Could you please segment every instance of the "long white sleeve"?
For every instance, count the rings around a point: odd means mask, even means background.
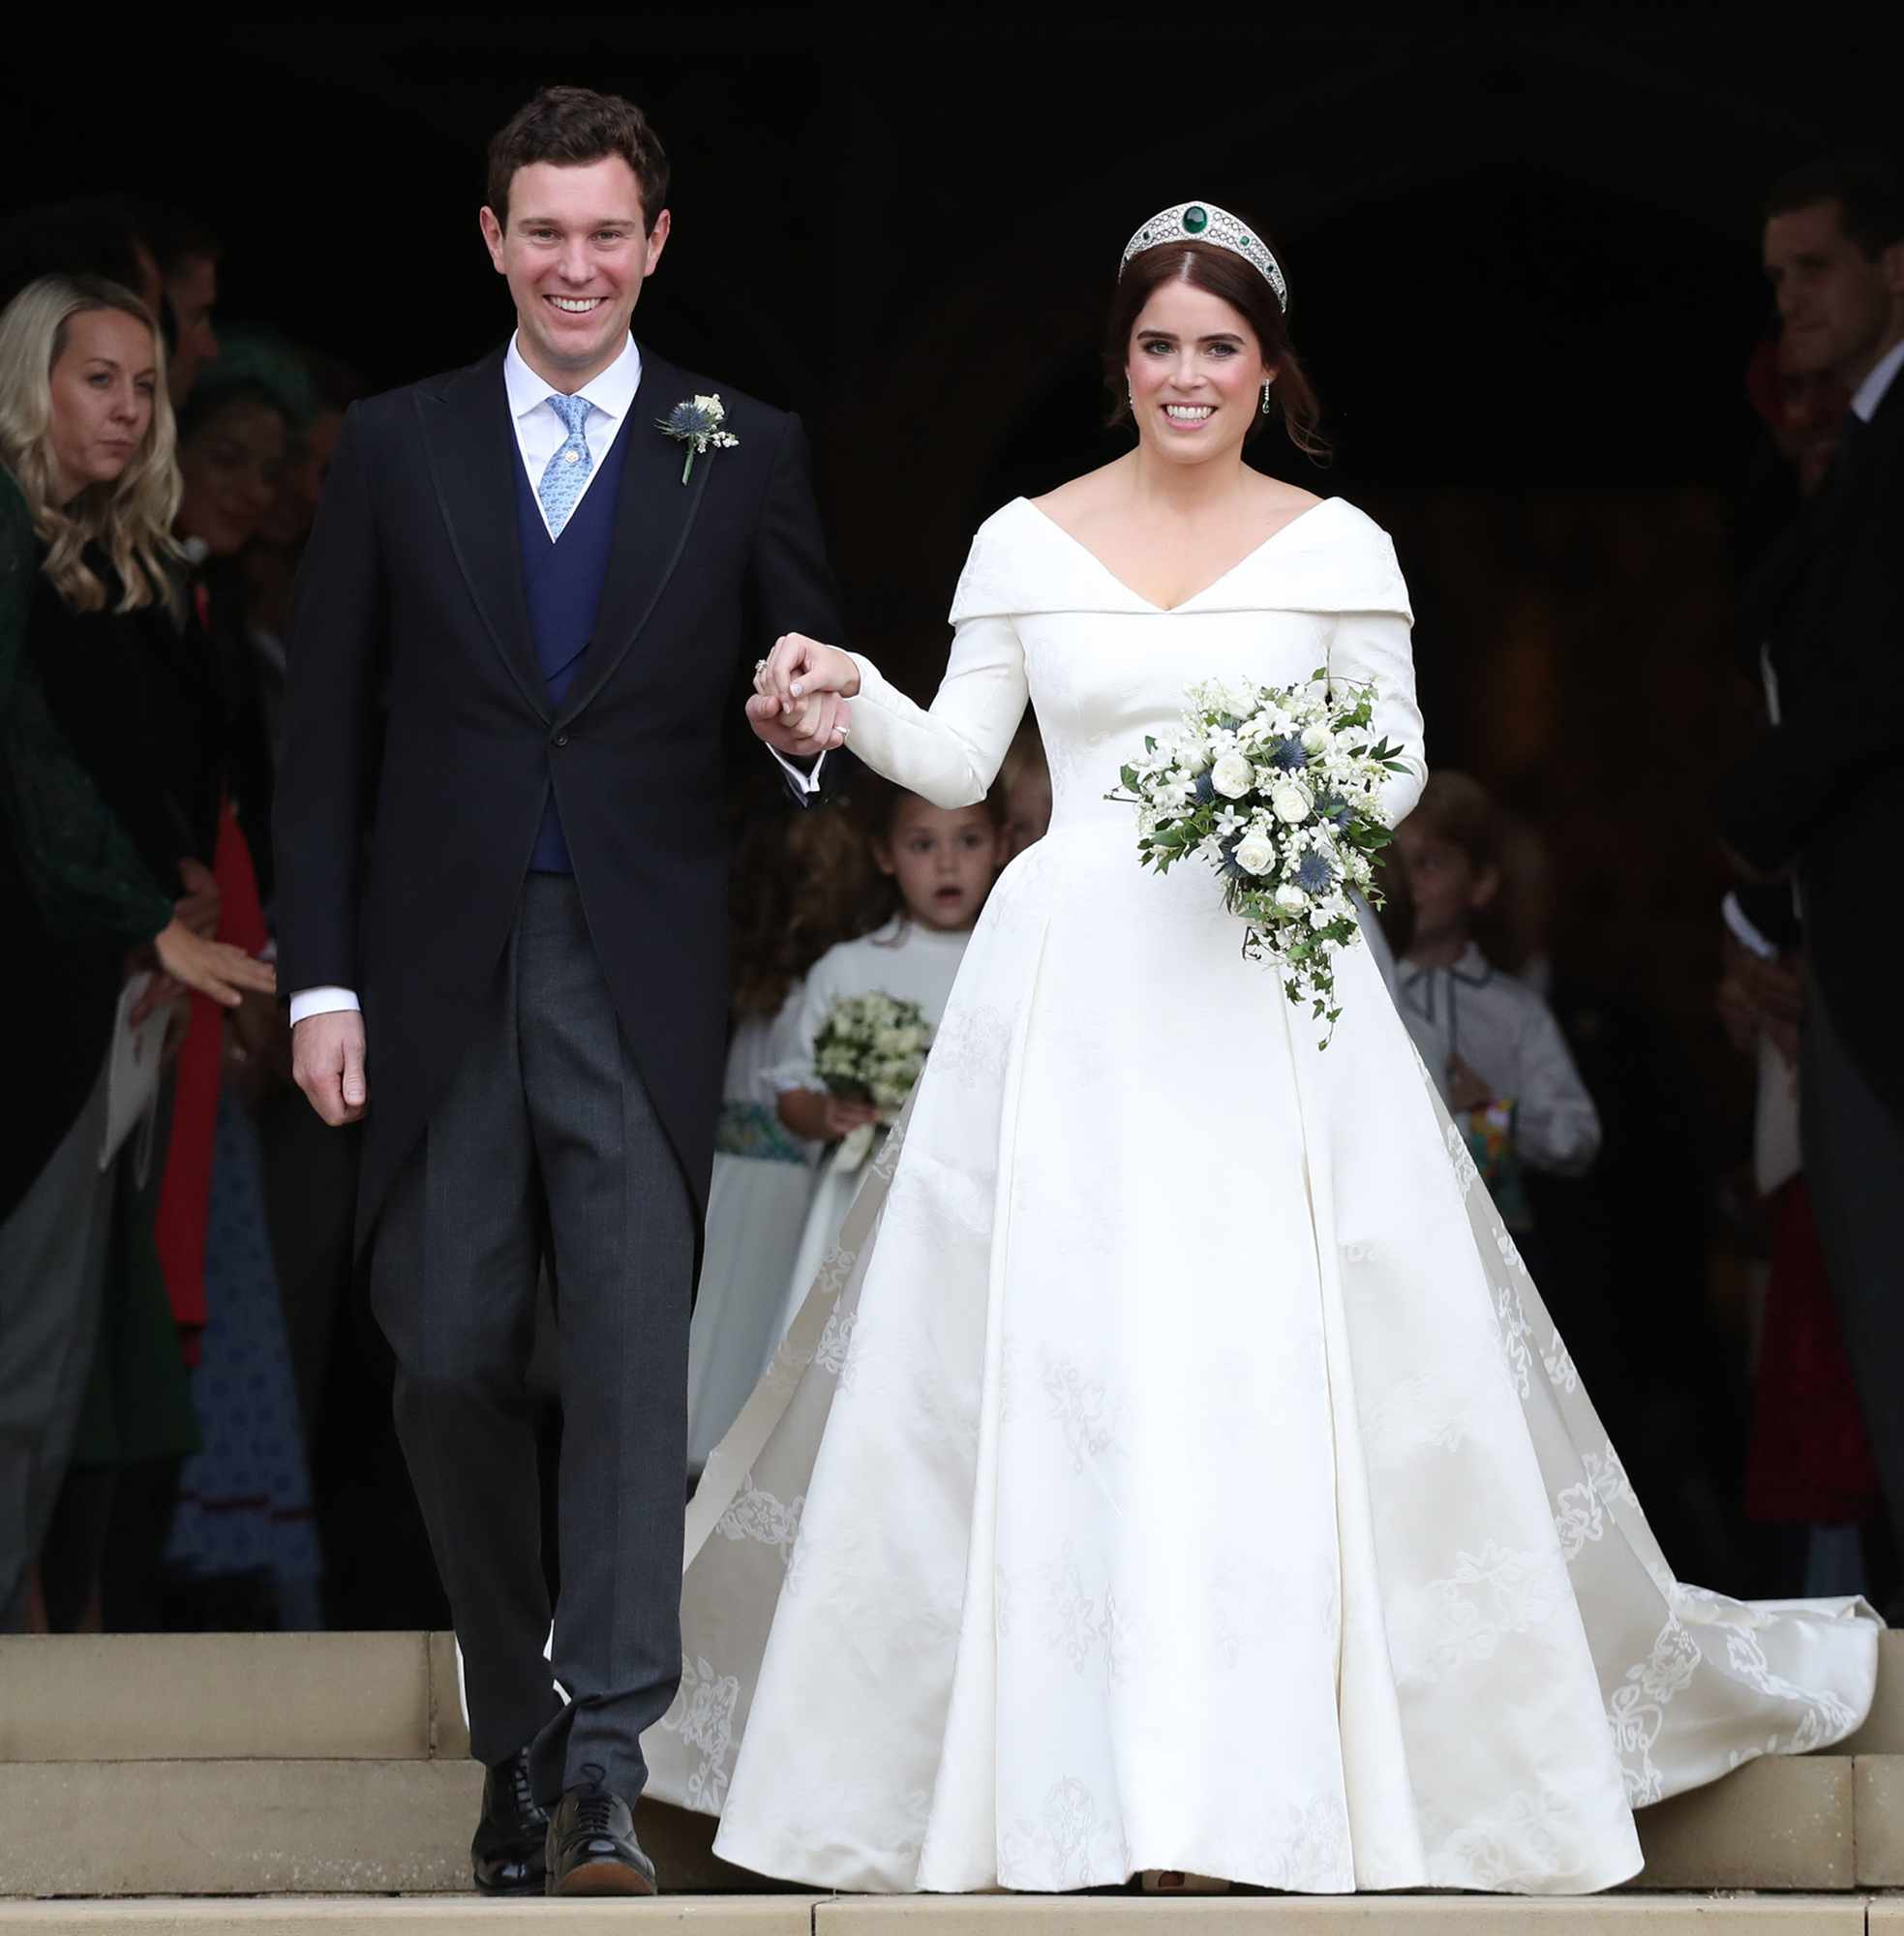
[[[928,711],[892,686],[863,655],[852,654],[862,683],[851,704],[851,747],[857,756],[875,772],[947,809],[982,802],[995,778],[1027,704],[1028,690],[1022,647],[1010,618],[990,616],[969,620],[957,626],[946,673]]]
[[[1377,688],[1373,730],[1398,747],[1410,771],[1389,777],[1379,801],[1392,825],[1400,823],[1416,805],[1426,779],[1424,725],[1416,698],[1409,620],[1394,612],[1343,613],[1337,620],[1330,649],[1328,670],[1332,680],[1373,683]]]

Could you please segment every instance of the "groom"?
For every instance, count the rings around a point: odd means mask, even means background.
[[[286,753],[278,801],[280,986],[290,991],[296,1080],[327,1123],[368,1118],[357,1230],[398,1367],[397,1421],[465,1657],[473,1753],[489,1767],[473,1857],[478,1887],[575,1894],[653,1892],[654,1869],[636,1842],[631,1810],[647,1777],[639,1739],[670,1707],[679,1684],[687,1328],[718,1099],[727,989],[723,749],[756,661],[783,632],[840,633],[799,421],[725,389],[722,443],[686,444],[657,427],[680,405],[722,387],[636,346],[629,318],[670,235],[667,161],[641,111],[623,100],[561,86],[531,100],[492,142],[482,233],[517,309],[514,338],[474,366],[358,405],[347,419],[299,583],[289,646]],[[526,1388],[538,1275],[555,1284],[563,1419],[554,1678],[542,1654],[551,1616],[541,1564],[536,1450]]]

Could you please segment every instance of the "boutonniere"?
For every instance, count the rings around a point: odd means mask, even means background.
[[[682,484],[687,483],[695,457],[712,448],[736,447],[739,441],[738,438],[724,430],[724,408],[719,395],[695,395],[676,405],[665,418],[658,421],[658,429],[689,446],[681,476]]]

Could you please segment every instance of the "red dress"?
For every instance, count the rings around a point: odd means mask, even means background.
[[[1773,1243],[1763,1340],[1759,1357],[1746,1484],[1746,1510],[1756,1520],[1778,1523],[1856,1524],[1879,1508],[1881,1494],[1837,1310],[1828,1280],[1806,1182],[1800,1174],[1770,1198]]]
[[[224,1054],[225,1011],[208,997],[191,996],[191,1020],[175,1068],[171,1131],[154,1232],[171,1307],[187,1363],[196,1365],[206,1315],[205,1259],[213,1148]],[[222,897],[218,937],[256,954],[266,946],[267,934],[250,852],[228,802],[222,809],[212,867]]]

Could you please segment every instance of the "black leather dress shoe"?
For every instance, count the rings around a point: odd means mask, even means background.
[[[657,1893],[656,1870],[636,1840],[630,1805],[604,1786],[591,1783],[569,1789],[553,1814],[548,1829],[546,1865],[548,1894],[568,1896],[650,1895]]]
[[[533,1798],[529,1782],[528,1749],[486,1770],[482,1813],[471,1846],[474,1884],[479,1891],[493,1895],[544,1891],[548,1814]]]

